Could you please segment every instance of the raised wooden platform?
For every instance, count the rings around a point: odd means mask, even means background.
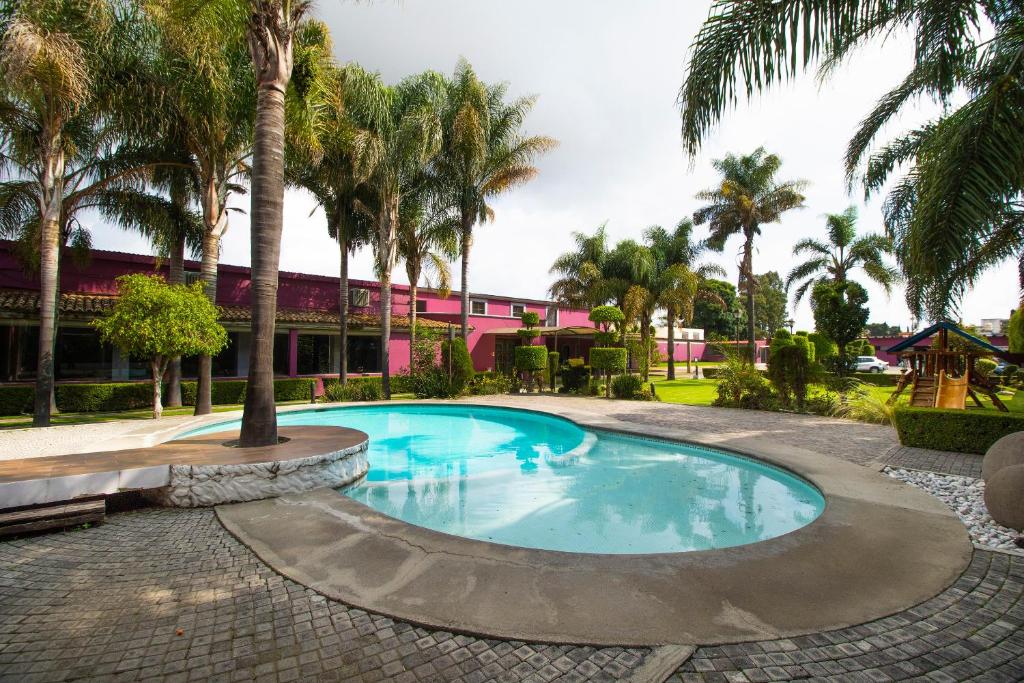
[[[295,475],[304,481],[289,489],[286,481],[274,481],[270,487],[291,491],[313,489],[319,475],[310,476],[314,469],[325,475],[324,482],[342,474],[335,463],[348,456],[361,452],[364,463],[368,436],[361,431],[331,426],[282,427],[278,433],[288,441],[272,446],[245,449],[225,446],[227,442],[238,437],[236,432],[222,432],[172,441],[148,448],[0,461],[0,509],[71,500],[81,497],[130,491],[190,487],[189,477],[201,478],[213,486],[226,484],[227,478],[245,476],[251,481],[261,476],[269,482],[284,475]],[[187,506],[211,504],[227,501],[206,502],[200,495],[200,500]],[[238,500],[252,500],[258,498],[246,497]]]

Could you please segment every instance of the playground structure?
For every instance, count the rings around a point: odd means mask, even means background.
[[[891,406],[907,387],[911,387],[910,405],[918,407],[930,407],[964,409],[968,395],[978,407],[984,407],[978,396],[979,392],[985,394],[998,410],[1008,413],[1008,409],[998,397],[995,386],[975,370],[975,362],[978,358],[994,356],[1005,357],[1006,352],[948,322],[940,322],[908,338],[887,350],[891,353],[898,353],[908,366],[901,376],[896,389],[888,401]],[[951,332],[971,343],[963,348],[950,348],[949,337]],[[918,348],[918,344],[937,334],[939,341],[938,347]]]

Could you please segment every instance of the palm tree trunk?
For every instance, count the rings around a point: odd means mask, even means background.
[[[216,298],[220,240],[220,231],[208,225],[203,237],[201,267],[201,279],[204,284],[204,292],[212,303],[216,303]],[[197,393],[194,415],[204,415],[212,413],[212,358],[208,355],[199,355],[198,362]]]
[[[253,153],[251,220],[252,312],[252,350],[240,437],[241,447],[252,447],[276,444],[278,439],[273,376],[273,354],[281,237],[283,225],[285,104],[284,100],[291,64],[291,41],[284,48],[288,51],[288,71],[274,80],[259,81]]]
[[[674,325],[675,319],[670,309],[666,315],[667,331],[667,352],[668,356],[667,363],[667,380],[675,380],[675,375],[674,346],[675,345],[674,332]]]
[[[743,269],[747,284],[746,293],[747,333],[751,363],[756,365],[757,357],[755,322],[755,304],[754,300],[756,283],[753,273],[752,262],[753,234],[751,233],[747,238],[744,245],[743,264]]]
[[[381,288],[381,327],[380,340],[382,395],[385,400],[390,400],[391,394],[389,362],[390,358],[389,347],[390,343],[392,298],[391,281],[398,221],[398,196],[382,198],[381,214],[378,223],[378,253]]]
[[[182,406],[181,389],[181,357],[175,357],[170,360],[168,367],[168,383],[166,401],[167,407],[178,407]],[[185,241],[184,236],[179,235],[172,246],[169,265],[169,284],[178,285],[184,284],[184,261]]]
[[[468,282],[469,260],[472,241],[473,215],[467,211],[463,211],[461,219],[461,249],[462,253],[461,268],[461,336],[468,343],[468,323],[470,303]]]
[[[347,360],[348,330],[349,294],[348,271],[349,265],[348,242],[344,232],[344,228],[339,224],[336,229],[339,244],[340,256],[339,291],[340,339],[340,349],[339,382],[343,385],[347,384],[347,375],[348,365]]]
[[[409,332],[410,342],[409,361],[410,359],[409,369],[410,373],[413,372],[415,353],[414,349],[416,337],[417,312],[416,307],[418,295],[418,288],[417,284],[418,278],[414,279],[410,277],[410,312],[409,316],[410,322]]]
[[[56,319],[59,296],[58,275],[60,252],[61,224],[60,220],[63,196],[64,157],[60,142],[60,132],[46,136],[42,154],[42,195],[40,203],[40,318],[37,373],[35,388],[33,427],[45,427],[50,425],[54,378],[54,345],[56,333]]]

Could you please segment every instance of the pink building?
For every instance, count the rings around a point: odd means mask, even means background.
[[[115,381],[147,377],[147,365],[120,356],[117,350],[100,343],[89,322],[110,308],[116,298],[116,276],[138,272],[167,274],[167,264],[149,256],[94,250],[85,266],[76,265],[70,257],[62,259],[59,328],[55,356],[57,381],[110,379]],[[336,375],[340,360],[339,278],[296,273],[280,272],[274,370],[279,376]],[[566,309],[550,301],[471,293],[470,331],[468,346],[477,370],[509,370],[523,311],[537,312],[546,336],[541,340],[564,357],[587,357],[592,340],[588,332],[571,328],[590,327],[586,311]],[[10,243],[0,242],[0,381],[28,381],[34,379],[38,339],[38,282],[10,253]],[[248,373],[251,274],[247,267],[223,265],[219,266],[216,303],[223,308],[222,322],[229,332],[230,344],[213,362],[216,377],[245,377]],[[379,374],[380,287],[377,282],[352,280],[350,284],[348,367],[352,374]],[[411,299],[408,287],[396,284],[393,289],[392,328],[389,371],[397,373],[408,367],[410,350],[408,320]],[[460,327],[460,299],[458,291],[444,299],[431,289],[418,290],[417,314],[424,325],[436,328]],[[188,281],[199,278],[199,263],[188,261],[185,266]],[[196,374],[195,358],[183,360],[184,376]]]

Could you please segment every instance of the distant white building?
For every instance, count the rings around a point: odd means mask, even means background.
[[[979,331],[986,335],[1000,335],[1005,333],[1009,323],[1009,319],[995,318],[991,318],[989,319],[981,319],[980,324],[978,327]]]
[[[674,340],[677,342],[684,342],[688,341],[695,342],[700,342],[704,341],[704,330],[693,328],[680,328],[676,327],[674,334]],[[660,342],[667,342],[668,338],[668,326],[655,327],[655,339]]]

